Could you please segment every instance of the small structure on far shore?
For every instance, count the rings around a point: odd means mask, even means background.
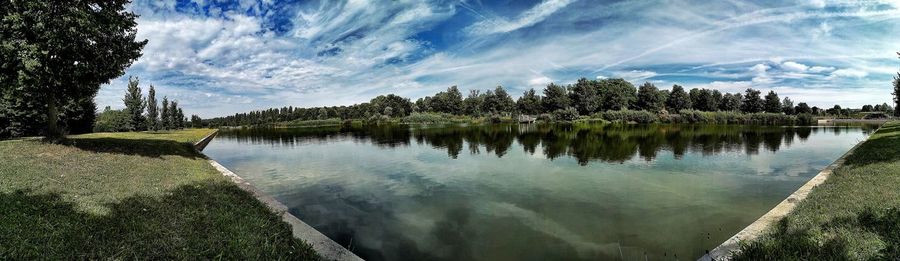
[[[521,123],[533,123],[536,121],[536,117],[528,115],[519,115],[518,118],[518,122]]]

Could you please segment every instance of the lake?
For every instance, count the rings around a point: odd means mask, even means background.
[[[547,125],[499,125],[422,127],[399,125],[326,127],[299,129],[224,129],[203,152],[289,207],[291,213],[366,260],[497,260],[696,259],[754,221],[872,132],[872,127],[776,127],[705,125],[625,125],[599,124]]]

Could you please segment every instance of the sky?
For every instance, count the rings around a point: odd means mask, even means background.
[[[376,1],[208,0],[134,0],[128,8],[138,14],[137,37],[149,40],[141,56],[122,76],[103,86],[95,99],[99,107],[121,108],[128,76],[138,77],[145,94],[150,84],[156,87],[157,95],[177,100],[187,113],[207,118],[260,109],[285,106],[304,107],[346,105],[364,102],[378,95],[393,93],[415,100],[457,85],[464,94],[473,89],[488,90],[500,85],[515,97],[530,88],[540,91],[547,83],[569,84],[581,79],[623,78],[637,85],[648,81],[665,90],[676,84],[689,88],[706,88],[735,93],[750,88],[776,91],[780,96],[822,107],[891,103],[891,80],[900,68],[900,0],[864,1],[701,1],[499,0]]]

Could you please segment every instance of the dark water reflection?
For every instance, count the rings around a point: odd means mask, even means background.
[[[804,142],[809,136],[821,132],[839,135],[843,132],[860,132],[867,135],[878,128],[873,125],[811,127],[748,126],[724,125],[624,125],[604,124],[530,125],[495,125],[460,127],[456,126],[417,128],[403,125],[361,126],[342,126],[296,129],[283,128],[279,129],[236,129],[223,132],[221,136],[239,143],[264,144],[293,147],[307,143],[323,143],[350,139],[356,142],[367,142],[380,147],[395,147],[408,146],[413,142],[424,144],[447,151],[448,156],[455,159],[462,153],[479,154],[483,152],[502,158],[516,142],[525,152],[533,154],[539,152],[550,160],[563,156],[573,157],[582,165],[595,161],[620,163],[638,156],[643,160],[652,161],[660,150],[671,151],[677,159],[688,152],[706,155],[727,152],[741,152],[751,155],[759,154],[760,149],[775,152],[783,145],[788,147],[796,141]]]
[[[205,153],[287,205],[295,215],[367,260],[599,260],[692,259],[731,236],[765,212],[872,131],[874,127],[856,126],[834,127],[784,127],[681,125],[581,125],[499,125],[462,127],[352,126],[305,129],[240,129],[223,131],[206,149]]]

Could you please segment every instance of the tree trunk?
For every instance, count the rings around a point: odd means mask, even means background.
[[[63,134],[58,125],[58,117],[59,117],[57,101],[54,97],[49,97],[47,100],[48,109],[47,112],[47,117],[46,124],[47,122],[47,127],[45,135],[45,139],[54,142],[59,141],[63,139]]]

